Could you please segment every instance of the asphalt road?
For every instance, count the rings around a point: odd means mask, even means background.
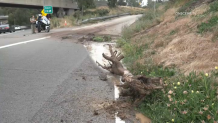
[[[44,32],[39,34],[30,34],[30,30],[21,31],[13,33],[0,34],[0,123],[63,123],[61,122],[70,123],[114,123],[115,119],[109,118],[103,112],[98,115],[93,115],[94,110],[101,104],[106,101],[114,99],[114,92],[113,87],[107,82],[99,80],[99,74],[101,71],[95,64],[90,57],[88,52],[81,44],[77,44],[70,41],[63,41],[57,36],[61,33],[72,33],[78,30],[85,30],[90,27],[84,27],[82,28],[69,28],[52,30],[49,34]],[[111,29],[111,25],[116,26],[122,23],[135,20],[139,16],[130,16],[126,17],[121,17],[124,19],[118,19],[107,21],[100,24],[90,26],[97,28],[101,26],[102,30],[108,24]]]

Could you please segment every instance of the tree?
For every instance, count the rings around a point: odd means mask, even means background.
[[[0,15],[7,15],[9,16],[8,21],[9,24],[12,25],[29,25],[30,23],[30,18],[33,16],[31,15],[35,15],[36,18],[36,14],[40,14],[41,12],[41,10],[35,9],[20,8],[6,7],[0,7]]]
[[[159,90],[163,89],[164,86],[161,78],[150,78],[145,76],[139,75],[135,75],[137,76],[132,75],[127,69],[123,67],[122,63],[120,61],[125,57],[120,53],[119,53],[115,50],[114,52],[110,44],[108,44],[110,53],[110,56],[107,55],[103,53],[102,55],[107,61],[108,59],[109,64],[108,66],[106,65],[102,65],[96,61],[97,64],[104,69],[105,69],[112,73],[113,74],[119,75],[122,77],[121,81],[125,83],[117,86],[120,87],[120,96],[125,97],[131,97],[133,100],[135,104],[137,104],[144,99],[144,97],[150,94],[155,90]]]
[[[108,0],[108,5],[111,9],[112,8],[116,7],[117,0]]]
[[[129,6],[135,7],[139,7],[139,1],[137,0],[127,0]]]
[[[72,0],[73,2],[77,2],[78,6],[78,7],[81,11],[89,8],[95,8],[95,4],[94,0]]]
[[[126,6],[127,4],[128,3],[124,2],[124,0],[119,0],[117,4],[118,5],[122,6]]]

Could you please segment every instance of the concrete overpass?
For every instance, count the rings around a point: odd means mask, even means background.
[[[60,9],[64,10],[64,13],[65,11],[66,15],[68,15],[72,13],[73,13],[74,10],[78,9],[78,7],[76,2],[72,2],[72,0],[0,0],[0,6],[3,7],[11,7],[24,8],[41,9],[42,9],[44,5],[49,5],[53,6],[54,14],[56,14]]]
[[[0,25],[8,23],[8,16],[1,16],[0,14]]]

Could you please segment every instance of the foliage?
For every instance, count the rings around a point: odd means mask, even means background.
[[[117,46],[121,48],[124,53],[125,57],[123,61],[130,71],[135,75],[141,74],[146,76],[155,77],[161,77],[165,86],[164,91],[156,91],[149,96],[148,95],[139,107],[138,110],[147,116],[155,123],[168,123],[172,122],[179,123],[198,123],[202,122],[213,123],[218,122],[218,86],[217,82],[218,78],[218,67],[215,67],[215,70],[210,73],[197,73],[193,72],[188,75],[181,73],[174,68],[169,68],[160,66],[153,63],[151,55],[153,51],[150,47],[149,40],[152,44],[152,38],[148,37],[149,35],[145,35],[148,40],[144,45],[145,41],[141,42],[139,40],[147,40],[145,37],[140,37],[141,39],[134,38],[134,41],[132,41],[132,36],[138,32],[140,25],[142,28],[144,23],[148,23],[146,24],[144,29],[149,29],[152,25],[157,19],[152,13],[147,13],[145,15],[132,25],[129,27],[125,27],[122,33],[122,37],[117,42]],[[208,21],[206,25],[202,24],[198,27],[199,30],[202,29],[202,32],[212,29],[217,25],[218,17],[214,16]],[[173,35],[177,33],[177,29],[170,31],[170,35]],[[146,58],[143,57],[146,56]]]
[[[159,17],[161,16],[162,12],[158,11],[157,12],[157,19],[154,15],[153,11],[149,10],[151,11],[148,11],[145,13],[144,14],[141,18],[132,25],[129,27],[124,27],[123,31],[122,32],[122,37],[127,40],[131,38],[132,34],[139,32],[145,29],[147,29],[155,25],[160,23],[161,21]]]
[[[119,0],[117,3],[117,5],[124,6],[128,5],[126,4],[128,3],[124,2],[124,0]]]
[[[152,119],[153,122],[158,123],[167,122],[186,123],[197,122],[195,123],[202,122],[214,122],[218,120],[218,103],[215,103],[218,101],[216,92],[217,84],[214,83],[218,74],[217,70],[208,75],[208,73],[204,73],[198,74],[193,72],[186,76],[182,74],[172,77],[165,78],[164,81],[166,88],[161,92],[157,92],[152,94],[144,100],[139,109],[143,113],[147,116]]]
[[[41,10],[33,9],[19,8],[5,7],[1,7],[0,10],[0,15],[7,15],[9,16],[8,21],[9,24],[14,25],[14,24],[17,25],[29,25],[30,23],[30,18],[33,16],[31,15],[35,15],[36,18],[36,14],[42,13],[41,12]]]
[[[55,28],[70,27],[76,25],[76,19],[72,16],[65,16],[64,18],[60,18],[54,17],[51,19],[51,28]],[[67,21],[67,25],[65,25],[65,21]]]
[[[112,8],[116,7],[117,0],[108,0],[108,5],[111,9]]]
[[[95,5],[94,0],[72,0],[73,2],[77,2],[78,6],[80,10],[83,10],[91,8],[95,8]]]
[[[213,2],[210,6],[210,11],[217,12],[218,10],[218,1]]]
[[[89,14],[102,16],[106,16],[109,12],[109,10],[107,9],[97,9],[93,11],[88,10],[84,12],[84,15]]]
[[[210,31],[217,25],[218,25],[218,16],[213,16],[211,19],[206,22],[204,22],[199,25],[198,25],[197,29],[198,27],[198,32],[201,33],[205,32]]]
[[[173,35],[177,33],[178,31],[178,29],[174,30],[173,29],[170,33],[170,35]]]
[[[181,12],[190,12],[190,9],[189,9],[192,4],[198,0],[190,0],[190,1],[183,5],[178,11]]]
[[[106,36],[96,36],[92,39],[97,42],[102,42],[111,41],[112,40],[111,36],[110,36],[104,35]]]
[[[140,6],[138,2],[135,0],[127,0],[128,5],[134,7],[139,7]]]

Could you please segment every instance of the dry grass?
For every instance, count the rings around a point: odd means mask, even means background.
[[[70,16],[69,17],[67,16],[63,18],[52,18],[51,21],[51,28],[60,28],[67,27],[71,27],[76,25],[76,19],[74,17]],[[65,26],[65,22],[66,20],[66,24]]]
[[[147,11],[147,9],[143,8],[132,7],[124,6],[119,6],[115,8],[111,9],[108,8],[110,7],[104,6],[100,7],[99,7],[95,9],[92,10],[104,9],[108,9],[110,11],[109,14],[109,15],[113,15],[125,13],[138,14],[143,13]]]
[[[177,9],[173,8],[167,11],[164,15],[164,21],[150,30],[148,33],[136,35],[132,40],[133,41],[138,40],[146,42],[150,41],[142,37],[144,37],[153,35],[157,34],[150,48],[156,51],[155,55],[151,54],[155,63],[170,67],[171,66],[175,66],[177,67],[187,74],[192,71],[200,72],[201,71],[208,72],[214,69],[214,67],[218,65],[218,42],[216,42],[218,35],[217,31],[213,33],[209,32],[203,35],[197,34],[197,26],[202,20],[194,21],[193,16],[192,15],[176,20],[175,15]],[[208,10],[208,5],[205,4],[197,8],[193,12],[195,13],[194,17],[202,14]],[[168,35],[174,30],[178,30],[178,32],[173,35]],[[204,9],[198,9],[202,7]],[[212,15],[206,15],[209,17]],[[148,57],[147,55],[144,56]]]

